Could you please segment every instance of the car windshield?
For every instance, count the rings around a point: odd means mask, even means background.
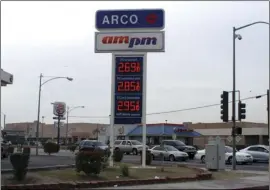
[[[185,146],[185,144],[181,141],[175,141],[175,144],[178,146]]]
[[[177,149],[171,146],[165,146],[165,149],[168,151],[179,151]]]
[[[142,145],[142,143],[138,141],[131,141],[132,145]]]
[[[98,146],[107,146],[105,143],[101,142],[93,142],[93,145]]]
[[[265,146],[265,147],[269,152],[269,146]]]

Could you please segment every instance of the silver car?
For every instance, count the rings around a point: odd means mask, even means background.
[[[162,145],[164,146],[157,145],[159,146],[154,146],[150,151],[152,155],[152,159],[155,160],[162,160],[177,161],[186,161],[188,158],[189,157],[187,153],[180,151],[172,146],[166,145]]]
[[[114,144],[115,150],[119,150],[127,154],[133,153],[131,154],[136,155],[137,155],[137,154],[142,152],[143,145],[142,144],[142,143],[136,140],[116,140]],[[146,146],[146,149],[148,149],[148,146]]]
[[[240,150],[240,152],[244,152],[249,154],[252,155],[254,163],[255,162],[259,161],[268,162],[269,160],[269,146],[261,145],[253,145],[248,147],[247,147],[244,149]]]

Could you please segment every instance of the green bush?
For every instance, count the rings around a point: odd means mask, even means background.
[[[152,156],[150,151],[148,149],[146,152],[146,165],[151,165],[152,160]],[[142,162],[142,153],[141,155],[141,164]]]
[[[77,147],[77,145],[69,145],[68,147],[68,151],[69,150],[72,152],[74,152]]]
[[[49,154],[50,156],[50,154],[59,152],[60,146],[53,142],[47,142],[46,144],[45,142],[44,148],[44,152]]]
[[[13,169],[13,174],[15,179],[19,181],[21,181],[26,178],[25,177],[27,173],[27,169],[29,161],[29,154],[18,153],[14,153],[10,155],[10,161],[12,165]]]
[[[8,148],[8,153],[12,154],[13,152],[14,154],[14,147],[10,146]]]
[[[24,147],[23,149],[23,153],[26,154],[30,154],[31,148],[29,147]]]
[[[117,149],[115,150],[114,150],[113,154],[113,158],[114,162],[121,162],[123,158],[123,154],[125,154],[118,149]]]
[[[76,170],[78,173],[82,171],[87,175],[94,174],[96,175],[100,173],[102,169],[103,165],[102,166],[104,155],[104,151],[96,150],[92,151],[80,151],[76,156]]]
[[[124,164],[120,166],[120,168],[122,176],[127,177],[129,176],[129,169],[128,165]]]

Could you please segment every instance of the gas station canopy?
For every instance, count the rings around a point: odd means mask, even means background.
[[[2,69],[1,70],[1,86],[5,86],[9,84],[13,84],[13,75],[7,72]]]

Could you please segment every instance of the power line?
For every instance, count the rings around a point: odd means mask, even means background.
[[[166,111],[162,112],[157,112],[149,113],[146,115],[157,115],[161,114],[174,113],[178,112],[194,110],[199,109],[207,108],[221,105],[220,103],[218,104],[212,104],[201,106],[194,107],[190,108],[186,108],[177,110]],[[109,118],[109,116],[70,116],[68,117],[79,118]],[[243,101],[253,99],[257,99],[267,95],[268,94],[261,94],[263,95],[259,95],[245,98],[239,100]],[[228,102],[231,103],[232,103],[232,101]]]

